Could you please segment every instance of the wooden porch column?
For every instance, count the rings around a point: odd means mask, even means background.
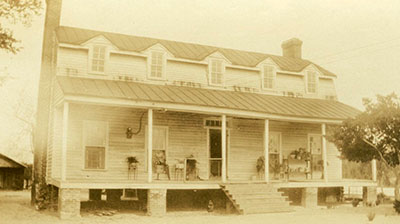
[[[265,165],[264,163],[265,168],[264,177],[266,182],[270,181],[269,180],[269,121],[270,120],[266,119],[264,125],[264,149]]]
[[[328,182],[327,162],[327,153],[326,136],[326,125],[324,122],[321,126],[322,132],[322,147],[323,165],[323,173],[325,182]]]
[[[372,179],[375,183],[377,180],[377,168],[376,159],[374,159],[371,161],[372,173]]]
[[[67,148],[68,128],[68,124],[69,108],[69,104],[68,102],[64,102],[63,107],[62,134],[62,140],[61,159],[61,180],[64,181],[66,180],[66,176],[67,158]]]
[[[153,111],[150,107],[148,110],[148,119],[147,138],[147,153],[148,178],[148,182],[152,182],[152,144],[153,120]]]
[[[222,115],[221,122],[222,120],[221,133],[221,148],[222,158],[222,169],[221,167],[222,175],[222,182],[226,182],[227,178],[226,164],[226,115]]]

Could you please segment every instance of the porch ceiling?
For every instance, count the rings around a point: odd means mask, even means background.
[[[123,81],[94,79],[77,77],[66,77],[60,76],[56,78],[65,96],[81,96],[111,99],[117,99],[130,100],[133,104],[137,101],[155,103],[165,103],[179,105],[209,107],[210,111],[214,109],[224,109],[254,112],[293,118],[324,119],[331,120],[344,120],[348,118],[356,116],[360,111],[352,107],[336,101],[317,99],[297,98],[240,92],[176,86],[168,85],[157,85]]]

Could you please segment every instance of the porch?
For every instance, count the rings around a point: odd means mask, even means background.
[[[93,80],[66,77],[58,78],[58,85],[55,91],[54,107],[52,125],[53,129],[49,144],[47,173],[48,183],[56,186],[69,197],[81,189],[148,189],[149,198],[160,196],[162,204],[167,190],[204,189],[218,189],[229,184],[266,184],[274,189],[289,188],[313,189],[311,193],[305,190],[305,195],[310,194],[315,196],[315,190],[319,187],[335,187],[348,186],[349,181],[343,181],[339,153],[333,144],[328,142],[325,137],[330,125],[338,124],[344,119],[357,113],[354,109],[334,101],[282,97],[259,94],[222,91],[171,86],[162,86],[107,80]],[[369,181],[357,184],[364,186],[374,185]],[[132,161],[136,161],[134,165],[128,163],[128,159],[133,157]]]

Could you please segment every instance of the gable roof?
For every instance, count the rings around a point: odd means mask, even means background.
[[[9,157],[8,157],[5,155],[0,153],[0,168],[5,168],[3,167],[10,168],[19,168],[26,167],[26,166],[14,160]]]
[[[62,91],[67,96],[85,96],[102,98],[131,100],[133,104],[137,102],[166,103],[177,105],[192,105],[206,107],[211,110],[215,108],[232,109],[244,111],[248,111],[259,112],[271,115],[278,115],[288,117],[337,120],[344,120],[356,116],[360,111],[352,107],[336,101],[318,99],[298,98],[241,92],[208,89],[176,86],[168,85],[157,85],[122,81],[58,76],[57,80]]]
[[[79,45],[99,35],[102,35],[121,50],[127,51],[140,52],[158,43],[162,44],[170,52],[176,57],[180,58],[200,61],[217,51],[224,55],[233,65],[237,65],[249,67],[254,67],[267,58],[271,58],[283,71],[299,72],[309,65],[314,63],[308,60],[280,56],[268,54],[231,49],[197,44],[152,38],[105,32],[63,26],[59,26],[56,31],[58,40],[61,43]],[[335,74],[327,70],[317,66],[324,75],[329,76],[336,77]]]

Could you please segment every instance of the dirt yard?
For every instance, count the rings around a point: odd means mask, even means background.
[[[342,205],[332,209],[327,209],[323,207],[312,209],[306,209],[299,207],[296,208],[296,212],[288,213],[265,214],[249,215],[230,215],[218,213],[209,214],[205,211],[187,212],[170,212],[163,218],[148,217],[143,214],[135,214],[123,212],[119,212],[112,216],[97,216],[92,213],[82,212],[82,218],[73,220],[59,220],[56,212],[44,211],[39,212],[30,206],[30,192],[26,191],[0,191],[0,224],[28,223],[31,224],[69,223],[96,224],[105,223],[110,224],[115,223],[119,223],[123,224],[127,223],[172,224],[187,223],[194,224],[198,223],[219,224],[227,223],[231,224],[236,223],[269,223],[280,224],[293,223],[300,224],[321,223],[325,224],[338,223],[343,224],[347,223],[352,224],[373,223],[392,224],[400,224],[400,215],[396,215],[392,208],[392,204],[387,204],[373,208],[376,213],[375,219],[371,222],[367,221],[367,213],[372,209],[363,207],[354,208],[349,205]]]

